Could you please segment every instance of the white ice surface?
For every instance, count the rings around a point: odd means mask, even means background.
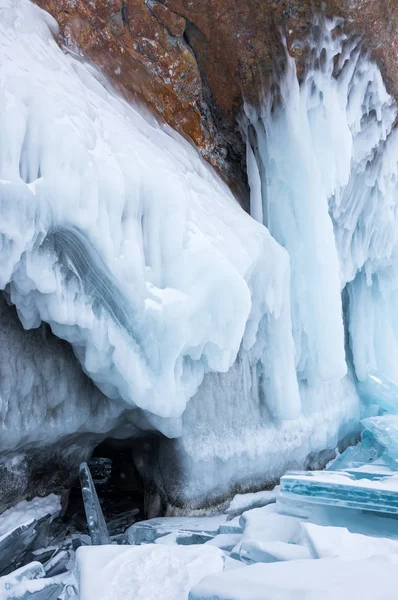
[[[245,513],[241,517],[241,523],[244,528],[242,542],[253,539],[268,542],[280,541],[287,543],[298,543],[301,539],[301,533],[300,520],[294,517],[278,514],[274,504],[264,507],[251,510]]]
[[[305,539],[313,555],[313,558],[331,558],[335,557],[353,559],[367,559],[373,556],[394,554],[398,556],[398,541],[380,537],[373,537],[356,533],[351,533],[346,527],[327,527],[321,526],[311,523],[303,523],[302,527]]]
[[[76,554],[76,566],[80,600],[156,600],[161,598],[165,600],[187,600],[190,589],[207,575],[223,571],[224,559],[222,551],[217,548],[208,546],[160,546],[151,544],[143,546],[114,546],[80,547]]]
[[[265,506],[276,501],[276,499],[279,493],[279,486],[276,486],[274,489],[261,491],[253,493],[241,494],[236,494],[230,503],[229,508],[224,512],[235,515],[241,514],[245,511],[255,508]]]
[[[288,543],[280,541],[265,542],[252,539],[244,542],[240,545],[239,552],[240,560],[248,564],[255,563],[269,563],[274,562],[307,559],[312,558],[307,546],[299,544]]]
[[[206,577],[190,592],[189,600],[337,600],[351,600],[355,599],[368,600],[392,600],[395,594],[398,557],[376,557],[372,559],[360,560],[328,559],[291,561],[267,564],[256,564]]]
[[[39,497],[35,498],[30,501],[23,500],[13,507],[3,512],[0,516],[0,538],[16,528],[21,526],[29,522],[35,521],[45,516],[55,516],[60,512],[61,508],[60,495],[51,494],[43,498]]]

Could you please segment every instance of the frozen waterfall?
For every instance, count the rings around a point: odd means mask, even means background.
[[[397,286],[398,211],[398,153],[397,132],[394,126],[397,114],[396,104],[387,92],[378,67],[367,55],[360,40],[337,32],[337,22],[319,19],[313,24],[312,35],[302,50],[309,55],[306,73],[299,83],[294,60],[287,55],[287,70],[279,85],[280,101],[265,94],[260,111],[247,106],[245,124],[253,216],[266,224],[273,237],[288,250],[291,261],[292,319],[299,379],[310,381],[336,380],[346,372],[341,293],[345,287],[348,293],[347,325],[356,376],[362,381],[375,368],[389,376],[395,377],[398,354],[395,299]]]

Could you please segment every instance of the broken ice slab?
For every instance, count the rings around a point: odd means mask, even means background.
[[[59,596],[62,592],[64,587],[63,584],[52,579],[37,579],[35,580],[25,581],[11,588],[4,596],[4,600],[57,600]]]
[[[398,461],[398,415],[385,414],[386,415],[364,419],[361,422],[364,427],[374,438],[378,443],[386,449],[386,454],[392,459]]]
[[[38,520],[32,519],[31,521],[13,529],[0,537],[0,575],[5,575],[23,563],[25,557],[34,548],[42,528],[47,529],[48,519],[44,517]]]
[[[398,384],[396,383],[379,372],[373,371],[367,377],[364,381],[358,383],[357,389],[362,399],[370,405],[374,404],[391,413],[398,412]]]
[[[205,577],[190,591],[189,600],[290,600],[299,598],[309,600],[352,600],[356,599],[367,600],[392,600],[396,595],[396,570],[398,566],[397,557],[391,556],[360,560],[332,559],[326,558],[318,560],[296,560],[264,564],[260,563],[226,571]]]
[[[237,516],[231,519],[230,516],[229,516],[226,522],[220,525],[219,532],[219,534],[238,534],[243,532],[243,528],[240,522],[240,516]]]
[[[265,563],[305,559],[310,559],[311,555],[307,546],[279,541],[267,542],[260,540],[255,540],[251,539],[243,542],[240,546],[239,553],[239,557],[241,561],[247,564],[251,564],[260,562]]]
[[[156,599],[178,600],[187,599],[189,590],[205,576],[222,571],[224,566],[224,556],[222,551],[215,547],[205,545],[191,546],[166,546],[150,544],[139,546],[90,546],[78,548],[76,555],[76,567],[79,583],[79,600],[119,600]]]
[[[288,543],[300,543],[301,539],[301,531],[300,520],[294,517],[276,513],[276,504],[272,504],[261,508],[253,509],[244,513],[240,518],[243,529],[243,533],[240,541],[232,550],[231,557],[241,560],[241,548],[247,543],[251,544],[259,541],[262,543],[279,542]]]
[[[236,494],[225,512],[229,515],[237,516],[248,510],[262,507],[275,502],[279,494],[279,486],[276,486],[274,489],[270,490],[261,491],[253,493],[240,494]]]
[[[93,481],[89,468],[87,463],[81,463],[79,473],[84,505],[88,527],[91,539],[92,545],[102,545],[110,543],[110,539],[106,524]]]
[[[44,578],[46,575],[43,565],[39,562],[35,561],[23,566],[9,574],[0,578],[0,597],[2,597],[2,591],[5,595],[5,591],[12,589],[16,585],[24,581],[28,580]]]
[[[234,534],[219,534],[205,543],[209,545],[215,546],[223,550],[227,551],[231,551],[240,541],[242,536],[240,534],[232,533]]]
[[[71,560],[71,553],[66,550],[59,550],[47,561],[45,565],[45,569],[46,577],[52,577],[58,575],[67,571],[68,565]]]
[[[301,537],[301,531],[300,520],[297,518],[276,513],[276,505],[269,505],[265,507],[251,510],[244,513],[241,517],[241,523],[244,529],[242,538],[242,542],[253,539],[257,539],[266,542],[281,541],[287,543],[300,543]]]
[[[305,540],[313,558],[317,559],[330,557],[331,558],[336,557],[352,559],[361,559],[370,558],[374,556],[394,554],[398,556],[398,540],[389,539],[384,537],[375,537],[356,533],[352,533],[345,527],[322,526],[311,523],[303,523],[302,527]]]
[[[176,533],[176,542],[180,544],[192,544],[203,543],[218,534],[221,526],[226,523],[227,515],[217,515],[215,516],[193,517],[166,517],[158,518],[137,522],[128,529],[127,534],[129,543],[133,545],[152,543],[159,538],[172,533]]]
[[[373,476],[368,473],[367,478],[359,477],[352,473],[341,471],[326,471],[300,472],[289,472],[281,478],[281,497],[287,500],[301,500],[307,503],[320,504],[352,508],[391,514],[398,514],[398,474],[382,477],[378,474]]]
[[[327,470],[342,470],[359,467],[366,463],[371,463],[380,457],[381,450],[371,446],[360,443],[349,447],[327,466]]]

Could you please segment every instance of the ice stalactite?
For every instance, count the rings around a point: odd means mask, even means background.
[[[396,104],[387,92],[379,69],[364,50],[360,39],[339,33],[338,22],[319,19],[313,24],[312,35],[303,49],[309,55],[305,74],[299,82],[294,61],[287,53],[287,70],[280,82],[278,100],[266,94],[260,110],[246,108],[250,184],[253,189],[252,215],[261,215],[270,232],[289,252],[292,272],[292,318],[299,378],[310,381],[339,379],[346,371],[344,352],[341,291],[347,284],[349,303],[348,313],[350,340],[356,374],[360,380],[375,368],[393,377],[398,357],[397,313],[395,308],[398,283],[398,138],[394,125],[397,114]]]

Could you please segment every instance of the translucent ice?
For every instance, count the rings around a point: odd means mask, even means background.
[[[378,372],[372,372],[367,375],[366,379],[359,383],[358,390],[363,399],[370,404],[376,405],[390,413],[398,412],[398,386],[395,382]]]
[[[364,419],[362,421],[363,426],[371,433],[378,443],[382,445],[386,450],[386,454],[394,460],[398,460],[398,415],[394,415],[386,414],[386,415]]]
[[[79,473],[85,512],[89,531],[91,539],[93,545],[100,545],[109,544],[110,540],[107,527],[97,494],[93,480],[87,463],[81,463]]]
[[[393,127],[397,116],[397,104],[387,92],[378,66],[371,60],[358,39],[339,32],[338,22],[316,17],[311,33],[305,43],[308,59],[304,74],[298,79],[294,59],[287,54],[285,75],[274,84],[278,87],[278,102],[272,94],[265,94],[260,111],[246,106],[246,143],[259,151],[248,151],[249,177],[252,190],[252,215],[261,218],[272,234],[289,251],[292,273],[291,283],[292,315],[298,375],[309,381],[341,377],[345,370],[345,361],[342,313],[346,320],[349,346],[352,353],[356,374],[366,394],[375,392],[373,373],[384,373],[379,401],[396,407],[393,388],[385,378],[394,379],[398,360],[397,298],[398,282],[398,129]]]
[[[322,504],[350,508],[354,508],[390,514],[398,514],[398,474],[384,476],[377,473],[368,473],[364,476],[350,472],[325,470],[327,471],[299,472],[290,472],[281,478],[281,497],[287,499],[295,499],[302,500],[308,503]]]

